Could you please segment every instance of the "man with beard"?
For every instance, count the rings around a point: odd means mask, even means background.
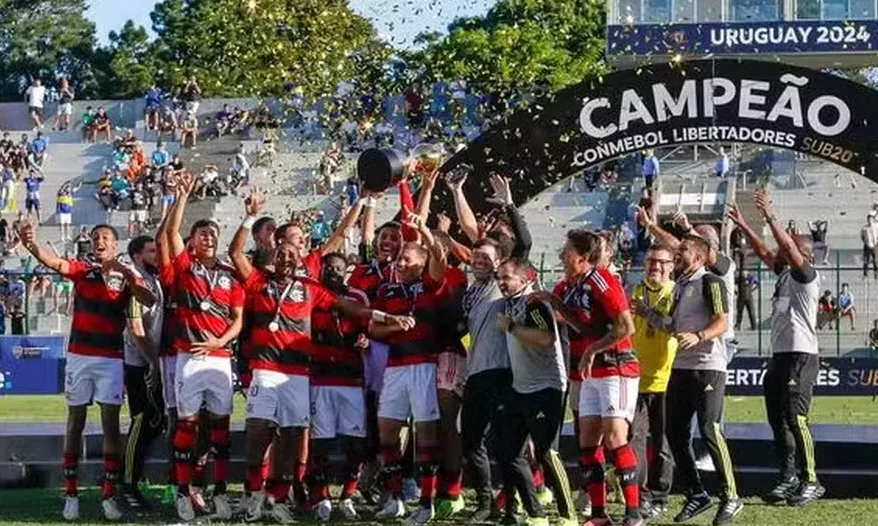
[[[713,521],[715,526],[732,522],[744,507],[737,494],[732,462],[720,422],[723,409],[727,365],[725,346],[722,339],[729,325],[725,286],[720,278],[708,271],[707,264],[711,249],[709,242],[700,236],[690,235],[683,238],[676,256],[676,270],[679,276],[674,289],[674,301],[670,317],[649,314],[650,323],[657,329],[673,332],[678,342],[679,350],[674,360],[667,390],[667,436],[682,486],[687,499],[683,509],[674,517],[674,522],[685,522],[710,509],[714,504],[704,487],[696,466],[692,444],[692,420],[695,415],[701,436],[716,469],[720,488],[720,506]]]
[[[94,263],[60,258],[37,244],[34,225],[22,223],[17,231],[22,245],[42,264],[73,282],[75,295],[71,333],[67,351],[65,394],[68,406],[68,415],[62,464],[65,482],[65,504],[62,517],[70,522],[79,518],[77,471],[88,407],[94,401],[100,405],[105,473],[101,491],[101,507],[106,520],[120,520],[122,514],[114,497],[120,469],[121,442],[119,416],[124,395],[123,334],[125,327],[125,309],[133,295],[145,305],[152,306],[155,298],[139,276],[117,261],[118,233],[110,225],[98,225],[91,232]]]
[[[143,478],[144,462],[152,442],[162,434],[166,422],[165,418],[159,360],[163,327],[164,295],[158,279],[156,244],[151,236],[140,236],[131,240],[128,245],[128,253],[136,270],[155,297],[155,303],[148,308],[135,298],[131,299],[128,309],[128,322],[124,338],[125,345],[124,360],[125,381],[131,424],[129,428],[125,456],[125,472],[123,488],[123,496],[133,509],[142,509],[148,506],[138,487]]]
[[[529,264],[521,260],[509,259],[498,267],[498,285],[505,298],[503,313],[498,313],[494,323],[499,330],[505,333],[512,376],[511,391],[505,401],[501,426],[499,456],[502,469],[506,504],[504,523],[515,523],[515,495],[517,491],[527,515],[526,523],[532,526],[548,526],[549,522],[537,497],[530,467],[521,454],[528,437],[533,440],[536,458],[542,462],[547,481],[558,497],[558,510],[563,526],[577,523],[567,476],[560,455],[552,446],[563,422],[566,379],[565,362],[557,325],[549,305],[533,294],[532,270]]]
[[[245,342],[253,371],[253,379],[248,393],[247,414],[247,458],[249,487],[254,493],[249,501],[247,520],[254,521],[261,517],[266,496],[262,489],[262,462],[266,449],[277,429],[280,435],[274,455],[274,476],[279,477],[268,491],[273,517],[283,523],[292,522],[291,513],[285,504],[292,476],[286,452],[296,450],[295,442],[308,439],[304,431],[310,423],[309,384],[309,354],[311,350],[311,312],[314,307],[322,309],[334,308],[350,317],[380,320],[396,330],[406,330],[414,324],[411,320],[386,315],[379,311],[372,311],[355,302],[336,298],[317,282],[295,275],[301,263],[298,248],[289,243],[282,243],[275,251],[271,273],[254,268],[244,253],[246,238],[263,203],[261,196],[253,193],[246,202],[248,216],[236,233],[230,247],[230,256],[249,296],[248,308],[252,313],[253,325],[249,340]]]
[[[673,252],[666,247],[655,245],[646,252],[646,276],[634,289],[632,296],[635,329],[632,339],[633,347],[640,363],[640,378],[636,412],[632,426],[633,443],[638,459],[637,479],[640,490],[642,514],[648,519],[656,517],[664,513],[671,487],[673,463],[666,437],[666,392],[672,364],[677,350],[677,342],[669,332],[651,327],[642,313],[651,308],[663,316],[668,316],[673,303],[673,282],[670,278],[674,262]]]
[[[256,220],[252,229],[252,235],[255,245],[254,249],[247,253],[255,267],[262,269],[271,264],[275,247],[275,233],[277,229],[277,225],[274,219],[268,216],[264,216]]]
[[[388,348],[387,363],[380,394],[378,413],[378,427],[385,472],[388,476],[391,497],[375,517],[381,519],[402,517],[405,513],[402,490],[403,480],[400,444],[400,432],[409,418],[413,419],[416,431],[417,467],[421,489],[420,504],[408,521],[413,524],[422,524],[432,520],[435,515],[434,504],[439,456],[439,411],[436,386],[436,359],[443,346],[439,333],[438,307],[446,291],[444,252],[419,216],[412,216],[412,228],[417,229],[427,248],[414,242],[405,243],[395,264],[400,282],[383,284],[378,290],[375,307],[392,314],[413,316],[417,323],[412,331],[401,331],[385,323],[372,323],[369,330],[371,338],[386,343]]]
[[[216,253],[219,234],[219,226],[211,220],[199,220],[192,225],[190,236],[191,250],[187,249],[179,232],[187,202],[196,181],[190,174],[183,174],[179,183],[179,194],[168,219],[168,234],[158,242],[167,245],[161,249],[170,255],[171,263],[168,271],[172,272],[180,327],[174,345],[178,353],[176,365],[176,394],[178,418],[173,441],[176,480],[178,488],[175,504],[178,516],[185,521],[194,520],[195,513],[190,495],[190,484],[192,480],[192,456],[196,441],[198,416],[204,402],[210,417],[210,443],[215,456],[213,501],[216,517],[227,521],[232,514],[226,491],[231,440],[230,429],[233,390],[230,346],[241,330],[243,314],[244,290],[236,278],[234,269],[219,262]]]
[[[311,498],[315,503],[315,516],[322,521],[330,521],[332,506],[329,485],[330,475],[329,454],[335,438],[340,438],[344,459],[342,468],[345,478],[338,505],[346,520],[356,520],[358,516],[353,500],[357,487],[365,447],[366,429],[366,417],[365,400],[362,385],[362,353],[368,346],[365,324],[353,318],[341,316],[337,308],[316,306],[312,312],[312,341],[310,389],[312,422],[309,471],[312,481]],[[321,284],[338,296],[365,306],[369,304],[366,294],[345,284],[347,262],[341,253],[331,253],[323,258]]]
[[[813,439],[808,424],[808,414],[819,367],[819,351],[816,330],[819,295],[819,277],[812,264],[813,258],[811,245],[805,236],[790,236],[781,226],[773,212],[771,199],[762,191],[756,194],[756,207],[769,225],[778,247],[777,253],[773,253],[746,222],[737,206],[733,205],[729,213],[730,218],[744,234],[755,254],[779,275],[772,304],[771,335],[772,358],[764,379],[765,401],[768,419],[774,434],[775,449],[780,465],[780,479],[776,487],[762,498],[772,504],[785,503],[796,506],[804,506],[820,498],[825,493],[816,476]]]
[[[605,253],[605,245],[601,235],[583,230],[573,230],[568,233],[561,257],[566,277],[555,288],[554,293],[540,292],[534,296],[549,302],[559,319],[568,327],[570,343],[570,378],[580,382],[578,405],[580,460],[592,508],[587,526],[604,526],[610,522],[606,512],[606,485],[604,477],[604,449],[611,453],[625,502],[624,526],[641,526],[639,495],[636,479],[636,457],[628,441],[629,429],[636,407],[639,364],[632,349],[630,338],[634,331],[634,324],[621,283],[607,267],[601,266],[601,255]]]

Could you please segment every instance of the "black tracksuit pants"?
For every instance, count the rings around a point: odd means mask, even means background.
[[[635,416],[632,426],[632,443],[638,459],[637,477],[642,499],[655,504],[666,504],[671,487],[673,472],[673,460],[666,435],[666,393],[639,393]]]
[[[564,393],[556,389],[548,388],[531,393],[519,393],[513,390],[504,407],[500,441],[500,459],[507,498],[507,513],[514,504],[514,490],[518,491],[525,509],[530,517],[540,517],[546,515],[537,499],[531,470],[522,453],[529,435],[534,444],[536,458],[541,462],[547,485],[554,491],[559,515],[563,518],[577,520],[577,514],[573,502],[571,488],[562,459],[552,446],[561,429],[564,413]]]
[[[503,405],[510,395],[511,391],[512,375],[510,369],[493,369],[480,372],[468,378],[464,390],[461,417],[462,441],[463,456],[466,461],[470,485],[480,499],[490,498],[492,494],[491,469],[489,458],[489,449],[486,443],[489,434],[495,439],[490,446],[496,446],[496,438],[500,435],[499,425],[502,420]],[[491,447],[491,453],[496,456],[498,448]]]
[[[720,485],[720,497],[724,499],[737,499],[737,493],[731,458],[721,426],[726,376],[725,371],[673,369],[671,374],[667,392],[667,436],[682,487],[686,495],[696,495],[705,491],[700,475],[696,467],[695,457],[692,445],[692,417],[696,416],[698,428],[705,445],[716,469]]]
[[[817,354],[797,353],[776,353],[771,359],[763,383],[767,417],[774,435],[774,447],[778,458],[781,476],[785,479],[798,475],[801,481],[816,482],[816,474],[814,444],[808,424],[808,415],[819,368],[819,360]]]
[[[131,423],[129,428],[125,456],[124,483],[128,485],[135,485],[143,479],[145,460],[152,442],[162,434],[167,422],[165,412],[161,382],[157,379],[151,388],[147,383],[148,367],[124,365],[124,380],[128,401]]]

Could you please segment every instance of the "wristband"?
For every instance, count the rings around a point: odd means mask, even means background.
[[[257,219],[255,216],[247,216],[242,223],[242,227],[249,230],[253,227]]]
[[[377,310],[373,310],[371,314],[371,320],[375,322],[382,323],[386,322],[387,314],[381,311]]]

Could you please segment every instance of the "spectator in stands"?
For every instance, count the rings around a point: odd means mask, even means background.
[[[10,252],[16,252],[18,247],[20,246],[21,241],[18,235],[19,230],[25,221],[24,212],[20,210],[18,210],[16,219],[12,223],[12,244],[10,248],[9,247]],[[25,261],[29,261],[29,256],[26,260],[22,260],[22,267],[25,268]],[[24,270],[25,274],[28,271]]]
[[[15,301],[9,314],[12,335],[26,335],[25,324],[25,314],[22,310],[23,306],[21,301]]]
[[[830,290],[826,290],[819,300],[818,303],[817,328],[819,330],[824,328],[824,326],[831,330],[833,329],[833,323],[837,316],[836,304],[834,299]]]
[[[359,199],[360,195],[359,182],[356,177],[349,177],[346,182],[346,193],[347,199],[346,203],[351,206]]]
[[[95,118],[97,114],[92,106],[88,106],[83,114],[81,121],[83,137],[83,140],[92,141],[91,136],[91,132],[94,125]]]
[[[37,172],[32,171],[24,180],[26,195],[26,209],[29,222],[33,214],[38,225],[41,223],[40,190],[40,186],[44,179],[42,174]]]
[[[5,298],[2,298],[2,301],[0,301],[0,335],[5,335],[6,331],[6,315],[5,302]]]
[[[46,298],[52,293],[52,280],[49,274],[49,269],[45,266],[39,263],[33,270],[28,286],[28,297],[30,301],[39,298]]]
[[[157,130],[159,126],[159,113],[161,106],[161,101],[163,97],[162,91],[161,91],[154,82],[151,87],[145,92],[145,106],[144,113],[147,129],[152,130]]]
[[[237,194],[238,189],[246,185],[250,185],[250,164],[244,149],[244,145],[240,144],[236,151],[236,154],[232,162],[231,173],[232,178],[228,186],[233,194]]]
[[[748,317],[751,331],[756,330],[757,326],[753,301],[753,292],[758,285],[757,277],[746,271],[741,266],[737,266],[738,271],[736,278],[736,307],[735,330],[740,330],[745,309]]]
[[[70,226],[72,221],[73,199],[73,194],[81,188],[82,182],[79,183],[74,187],[70,181],[66,181],[59,189],[56,198],[56,212],[59,225],[61,242],[72,241]]]
[[[874,215],[870,214],[866,216],[866,223],[861,230],[861,238],[863,245],[863,277],[868,278],[868,267],[871,262],[875,279],[878,279],[878,221]]]
[[[118,149],[123,149],[132,153],[138,141],[134,132],[135,131],[129,128],[125,130],[124,135],[116,139],[115,146]]]
[[[320,188],[320,193],[328,193],[332,190],[336,177],[338,171],[344,158],[340,148],[336,142],[332,142],[329,147],[324,152],[319,165],[321,177]]]
[[[175,153],[172,157],[171,160],[166,169],[167,176],[174,178],[178,178],[182,175],[185,170],[185,168],[179,153]]]
[[[186,113],[186,115],[181,126],[180,139],[180,143],[181,147],[185,147],[187,144],[187,139],[191,143],[191,147],[195,148],[197,145],[198,127],[198,121],[194,112],[190,111]]]
[[[405,108],[408,124],[412,128],[419,128],[423,125],[424,115],[423,109],[424,101],[424,96],[421,84],[415,81],[407,90],[404,95],[405,101]]]
[[[90,142],[96,142],[99,134],[103,132],[108,143],[113,141],[113,135],[112,123],[103,106],[99,106],[94,116],[92,124],[90,128]]]
[[[146,155],[143,149],[143,145],[140,141],[136,141],[131,156],[130,156],[127,174],[128,179],[133,182],[139,179],[144,175],[144,171],[147,165]]]
[[[616,185],[618,179],[618,175],[616,171],[614,166],[609,165],[605,165],[602,169],[600,174],[599,183],[599,187],[603,190],[607,190]]]
[[[165,134],[170,134],[172,140],[177,140],[178,124],[177,116],[172,107],[166,106],[161,111],[158,132],[158,136],[159,140]]]
[[[177,179],[169,170],[165,170],[161,179],[162,195],[162,201],[161,220],[163,221],[171,205],[175,202],[176,198]]]
[[[61,77],[59,87],[59,102],[54,123],[53,128],[62,131],[69,129],[72,123],[73,103],[75,96],[73,89],[70,86],[67,78]]]
[[[73,291],[73,286],[72,282],[56,273],[54,276],[53,299],[53,305],[46,315],[56,313],[60,315],[72,316],[72,311],[73,303],[72,299]],[[61,307],[61,302],[62,296],[64,300],[63,307]],[[65,259],[70,255],[65,254]]]
[[[221,194],[220,190],[217,186],[220,175],[217,166],[212,164],[205,166],[202,172],[199,176],[198,188],[196,191],[197,196],[201,199],[205,199],[208,194],[215,196],[219,196]]]
[[[854,298],[848,283],[843,283],[842,288],[837,298],[838,312],[838,322],[840,327],[841,319],[846,317],[850,319],[851,327],[851,331],[855,331],[856,309],[854,305]]]
[[[25,97],[28,103],[29,112],[34,126],[34,131],[40,130],[43,126],[42,120],[45,100],[46,98],[46,89],[39,78],[34,78],[31,86],[26,90]]]
[[[128,223],[128,234],[130,238],[138,237],[143,231],[148,218],[148,198],[147,193],[141,181],[137,181],[132,186],[130,192],[130,207]]]
[[[202,92],[195,76],[193,75],[188,80],[181,90],[179,98],[184,102],[186,111],[192,113],[193,115],[197,115],[201,100]]]
[[[29,166],[38,169],[41,173],[48,157],[47,148],[48,150],[48,142],[42,131],[37,132],[35,139],[30,144]]]
[[[873,327],[869,333],[869,342],[870,348],[873,353],[878,352],[878,319],[873,321]]]
[[[623,259],[630,261],[634,255],[636,237],[630,225],[627,221],[618,226],[616,236],[619,252]]]
[[[826,241],[828,226],[828,221],[824,220],[816,220],[818,221],[808,222],[808,227],[812,238],[814,251],[814,261],[822,261],[822,265],[828,265],[830,249]]]
[[[15,175],[11,166],[7,165],[0,165],[0,186],[0,210],[4,211],[10,211],[8,210],[10,202],[14,200],[14,196],[13,192],[15,179]]]
[[[170,162],[170,155],[166,149],[163,141],[159,140],[156,145],[156,150],[153,151],[150,158],[150,167],[155,172],[161,174]]]
[[[785,230],[790,236],[795,237],[801,235],[800,230],[795,220],[792,219],[788,221],[788,225]]]
[[[730,162],[729,158],[724,149],[724,147],[720,147],[714,170],[715,175],[718,177],[725,178],[729,172],[730,166]]]
[[[645,186],[652,188],[655,180],[660,176],[660,164],[658,159],[655,155],[653,150],[649,149],[644,152],[642,166],[642,174]]]
[[[228,104],[223,104],[222,109],[216,114],[215,119],[216,131],[218,138],[231,132],[231,128],[233,123],[234,114],[232,113]]]
[[[332,232],[332,227],[325,217],[323,210],[318,210],[316,216],[316,217],[311,226],[311,232],[310,237],[312,250],[319,248],[328,240]]]
[[[86,260],[92,252],[92,243],[89,231],[88,226],[82,225],[78,236],[74,239],[74,243],[76,250],[76,259],[81,260]]]
[[[8,256],[10,253],[9,249],[12,242],[12,233],[8,223],[5,218],[0,217],[0,258]],[[2,269],[4,259],[0,259],[0,269]]]

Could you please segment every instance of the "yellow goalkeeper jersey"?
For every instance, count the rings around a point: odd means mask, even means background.
[[[650,327],[645,317],[634,315],[635,330],[632,340],[634,349],[640,363],[641,374],[639,385],[639,393],[660,393],[666,391],[677,348],[677,340],[670,334],[661,330]],[[674,284],[671,280],[655,286],[651,286],[644,281],[635,286],[632,297],[634,302],[645,301],[648,306],[658,313],[668,317],[672,308]]]

